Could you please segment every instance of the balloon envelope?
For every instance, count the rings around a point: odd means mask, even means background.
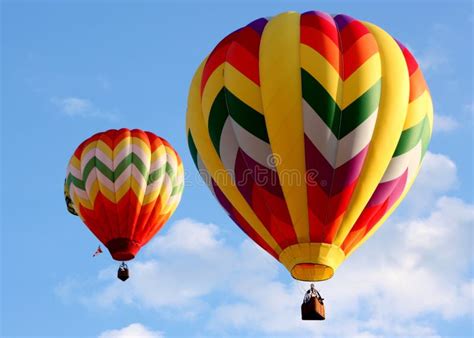
[[[344,15],[331,15],[313,11],[302,14],[291,12],[256,20],[232,33],[221,41],[199,67],[192,81],[188,100],[187,133],[189,148],[196,165],[221,205],[246,234],[284,265],[296,279],[317,281],[331,278],[338,266],[382,224],[405,196],[416,176],[431,136],[433,113],[431,98],[420,68],[411,53],[400,43],[379,27]]]
[[[94,234],[109,250],[114,259],[123,261],[133,259],[142,246],[146,244],[161,228],[175,210],[181,198],[184,185],[183,165],[179,156],[167,141],[148,131],[121,129],[97,133],[82,143],[76,150],[69,163],[66,176],[65,189],[67,207],[72,214],[76,213]]]

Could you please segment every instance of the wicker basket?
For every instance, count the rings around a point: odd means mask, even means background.
[[[324,320],[325,318],[325,310],[323,302],[318,300],[316,297],[311,297],[310,301],[306,302],[301,305],[302,320]]]

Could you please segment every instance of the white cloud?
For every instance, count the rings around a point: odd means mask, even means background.
[[[437,114],[435,118],[434,128],[434,132],[450,132],[458,128],[460,125],[457,120],[449,116]]]
[[[418,62],[423,72],[436,71],[448,65],[448,59],[443,49],[434,45],[431,45],[423,51],[417,59]]]
[[[456,164],[448,157],[446,155],[427,152],[424,159],[419,175],[416,179],[417,185],[413,190],[419,190],[426,194],[436,195],[436,193],[443,193],[452,189],[454,185],[456,185],[458,181]]]
[[[346,261],[331,280],[317,284],[326,300],[327,321],[316,323],[300,321],[300,305],[307,283],[293,281],[279,264],[247,239],[238,246],[228,244],[216,225],[202,223],[189,219],[181,220],[170,226],[168,232],[150,243],[144,259],[130,264],[132,277],[125,283],[115,280],[115,268],[101,272],[94,288],[97,292],[84,291],[80,301],[89,306],[112,308],[120,304],[157,310],[157,315],[177,311],[193,326],[193,319],[200,322],[199,326],[209,334],[225,335],[252,334],[258,336],[290,335],[295,336],[346,336],[373,337],[386,335],[413,336],[437,336],[437,329],[446,320],[472,316],[473,292],[474,281],[470,279],[469,270],[472,263],[472,225],[474,221],[474,206],[457,198],[442,196],[457,183],[456,166],[447,156],[427,153],[419,184],[413,187],[413,194],[430,201],[424,212],[418,212],[400,221],[392,217],[379,232]],[[69,286],[59,290],[71,292]],[[176,311],[163,311],[173,307]]]
[[[189,219],[184,219],[173,224],[165,235],[159,236],[146,247],[144,255],[151,259],[136,261],[129,265],[131,272],[131,277],[125,284],[115,279],[114,266],[98,274],[107,285],[97,294],[86,294],[80,297],[82,302],[92,306],[109,307],[119,304],[130,304],[155,309],[183,307],[190,309],[183,315],[192,317],[205,306],[201,299],[212,292],[223,292],[225,285],[240,268],[244,266],[245,250],[237,250],[227,245],[221,240],[217,225],[200,223]],[[242,247],[251,246],[253,249],[253,244],[247,243]],[[256,260],[257,264],[265,257]],[[246,269],[252,269],[252,263]],[[276,270],[276,262],[272,266]]]
[[[64,112],[65,113],[70,116],[82,115],[86,112],[90,110],[92,106],[91,102],[88,100],[73,97],[63,98],[64,99],[52,98],[52,102],[61,107]]]
[[[62,98],[54,97],[50,100],[62,113],[70,117],[100,118],[105,119],[112,121],[117,120],[118,116],[114,113],[102,110],[97,107],[89,100],[81,98],[75,97],[64,97]]]
[[[296,283],[281,283],[271,278],[258,282],[251,276],[241,276],[249,285],[238,279],[232,289],[239,301],[218,306],[212,318],[212,329],[228,332],[234,330],[253,330],[269,335],[291,333],[305,335],[369,336],[373,335],[436,336],[436,324],[423,319],[429,315],[447,320],[472,316],[473,292],[473,281],[469,279],[469,268],[472,263],[472,225],[474,221],[474,206],[455,198],[442,197],[437,200],[432,212],[427,217],[413,218],[398,224],[390,222],[382,227],[383,235],[371,239],[342,266],[331,281],[320,284],[321,291],[326,299],[327,321],[316,326],[302,322],[298,319],[300,294]]]
[[[215,249],[222,243],[215,238],[218,233],[218,227],[213,224],[204,224],[188,219],[182,219],[184,220],[177,221],[167,234],[159,237],[148,246],[147,249],[149,253],[165,253],[169,251],[178,252],[184,252],[205,253],[209,250]]]
[[[162,332],[156,331],[152,331],[147,328],[139,323],[133,323],[128,326],[121,329],[109,330],[105,331],[100,334],[98,338],[163,338],[164,336]]]
[[[455,163],[448,157],[442,154],[438,154],[426,152],[421,169],[411,189],[406,198],[402,203],[402,206],[409,209],[414,215],[423,214],[431,210],[437,198],[441,195],[456,188],[459,183],[457,175],[457,168]]]

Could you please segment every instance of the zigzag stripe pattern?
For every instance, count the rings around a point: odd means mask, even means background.
[[[278,182],[278,176],[269,159],[272,154],[266,130],[261,99],[259,94],[258,51],[261,31],[266,22],[264,18],[252,23],[223,40],[210,55],[203,71],[202,88],[203,113],[208,116],[208,126],[209,134],[225,168],[234,174],[234,179],[240,192],[255,213],[279,245],[283,247],[297,243],[296,235],[294,231],[284,197]],[[212,106],[207,106],[204,102],[212,102]],[[238,90],[245,88],[245,95]],[[278,207],[279,213],[274,212],[275,207]],[[219,76],[223,72],[225,76]]]
[[[410,77],[409,105],[404,127],[391,161],[380,183],[357,221],[345,239],[342,248],[348,254],[370,233],[381,219],[393,205],[402,198],[403,194],[407,192],[413,182],[420,167],[428,146],[431,135],[431,128],[430,123],[433,113],[429,91],[420,69],[414,57],[402,43],[398,42],[407,64]]]
[[[348,17],[339,15],[333,18],[319,12],[308,12],[301,15],[301,49],[305,51],[301,54],[302,90],[305,124],[306,167],[308,171],[318,173],[316,183],[308,186],[308,206],[310,222],[310,241],[332,243],[358,180],[375,125],[380,96],[381,68],[377,44],[367,28],[357,21],[349,21]],[[328,43],[319,43],[323,35]],[[331,60],[331,63],[323,62],[324,59]]]
[[[187,125],[188,143],[196,166],[208,174],[210,189],[235,222],[262,247],[280,260],[296,278],[322,279],[330,278],[330,272],[314,271],[316,265],[330,266],[332,271],[354,250],[374,232],[406,194],[417,173],[431,136],[432,124],[432,106],[428,89],[416,61],[406,48],[376,26],[342,15],[331,16],[325,13],[313,11],[301,14],[284,13],[272,18],[261,18],[230,34],[219,43],[197,71],[190,90]],[[232,175],[232,187],[219,181],[216,173],[222,167]],[[399,82],[393,94],[386,94],[391,90],[387,85],[388,80]]]
[[[121,130],[110,130],[96,134],[85,141],[77,148],[69,163],[66,174],[65,193],[71,200],[73,209],[96,236],[105,244],[116,238],[130,238],[142,247],[159,230],[174,211],[179,203],[184,187],[184,175],[182,162],[178,155],[168,142],[152,133],[139,130],[119,129]]]
[[[191,133],[188,133],[188,145],[194,162],[203,180],[206,184],[219,203],[227,213],[229,216],[241,229],[245,233],[267,252],[275,258],[278,259],[278,255],[273,248],[266,243],[238,211],[230,202],[226,197],[217,184],[212,178],[199,155]]]

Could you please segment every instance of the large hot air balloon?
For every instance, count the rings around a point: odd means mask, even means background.
[[[106,246],[115,260],[126,261],[133,259],[141,248],[159,231],[175,210],[180,201],[184,185],[183,165],[179,156],[168,142],[150,132],[139,130],[119,129],[97,133],[83,142],[76,150],[68,165],[65,186],[65,196],[68,209],[72,214],[77,214],[98,239]],[[124,263],[118,273],[129,273]]]
[[[328,280],[345,259],[376,231],[396,208],[409,190],[417,174],[430,139],[433,120],[432,100],[421,70],[412,54],[405,47],[376,25],[343,15],[332,16],[321,12],[311,11],[302,14],[291,12],[256,20],[225,37],[201,64],[194,76],[189,93],[187,117],[187,137],[192,158],[218,201],[240,228],[260,246],[284,265],[295,279],[306,281]]]

